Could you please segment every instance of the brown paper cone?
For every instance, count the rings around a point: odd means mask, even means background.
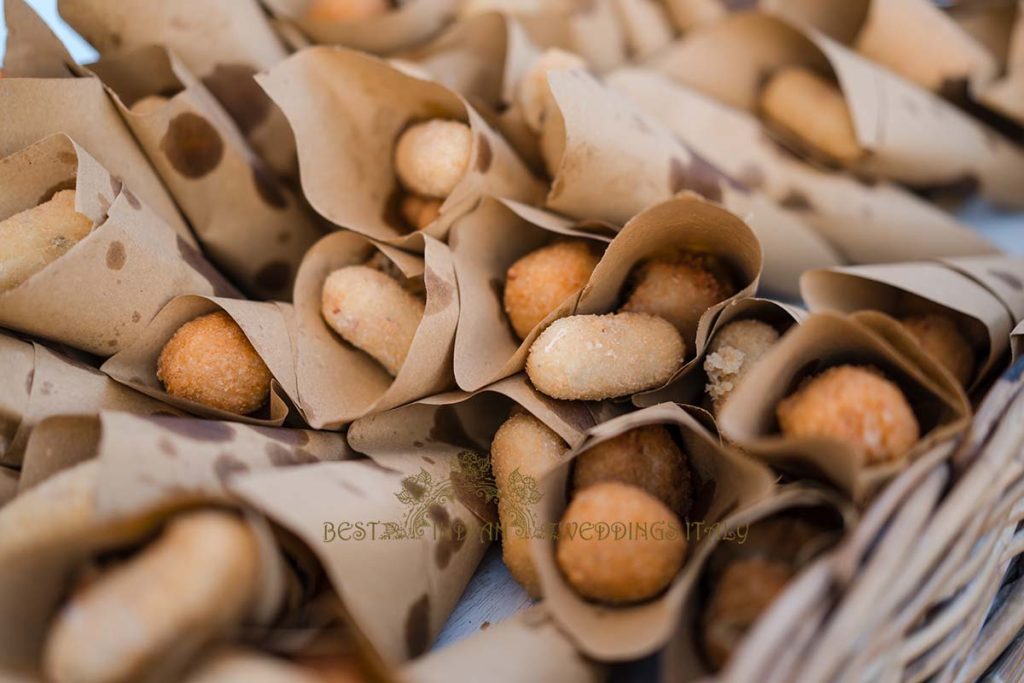
[[[515,107],[518,83],[542,51],[530,41],[525,29],[511,16],[505,13],[485,12],[457,22],[428,44],[396,55],[400,60],[410,62],[427,72],[433,79],[464,97],[487,114]],[[508,111],[499,116],[499,123],[507,123]]]
[[[860,172],[924,188],[977,186],[988,200],[1008,206],[1021,206],[1024,152],[1004,138],[930,92],[880,68],[836,42],[810,28],[798,29],[781,19],[759,14],[738,14],[693,35],[656,58],[654,68],[732,106],[756,111],[759,91],[765,75],[784,65],[799,65],[836,76],[848,104],[859,143],[868,152],[854,167]]]
[[[944,8],[946,12],[960,27],[997,57],[1000,67],[1006,67],[1019,1],[1012,1],[1004,3],[955,2]]]
[[[987,289],[1001,301],[1009,313],[1014,324],[1024,320],[1024,256],[1010,255],[1006,256],[976,257],[965,257],[944,259],[942,263],[967,276]]]
[[[435,80],[466,98],[478,111],[508,142],[533,171],[541,174],[543,166],[536,132],[528,126],[517,96],[521,80],[541,53],[519,22],[507,13],[483,12],[459,21],[427,45],[399,54],[402,62],[410,62],[427,73]]]
[[[210,259],[245,290],[261,299],[288,300],[294,277],[305,251],[322,235],[313,212],[268,170],[263,161],[253,153],[225,110],[165,47],[150,46],[108,57],[88,68],[103,80],[120,112],[185,213]],[[171,98],[155,111],[137,112],[130,107],[152,94]]]
[[[542,605],[537,605],[462,641],[413,662],[402,671],[403,680],[413,683],[447,683],[453,680],[487,680],[493,683],[516,683],[523,680],[544,681],[558,681],[566,683],[596,683],[605,680],[606,675],[599,666],[580,655],[554,624]],[[497,667],[496,662],[507,662]]]
[[[8,156],[48,136],[58,133],[66,134],[90,151],[103,167],[125,182],[140,199],[148,205],[189,244],[195,246],[195,239],[172,199],[108,99],[100,82],[94,78],[70,78],[77,70],[62,44],[39,17],[21,0],[12,0],[4,5],[12,43],[11,51],[5,59],[6,78],[0,79],[0,98],[3,102],[3,125],[0,129],[0,157]]]
[[[192,414],[204,417],[267,426],[281,426],[289,414],[289,403],[295,404],[298,394],[291,339],[286,314],[287,305],[199,296],[184,296],[173,299],[155,316],[135,342],[104,363],[101,370],[115,380],[145,394]],[[273,376],[269,401],[256,412],[242,416],[168,394],[157,376],[157,361],[165,345],[181,326],[197,317],[222,310],[237,323]]]
[[[627,38],[623,30],[614,0],[570,0],[562,10],[561,29],[562,35],[558,43],[550,45],[533,38],[542,47],[561,47],[581,55],[596,72],[601,73],[620,65],[628,59]],[[542,14],[536,18],[538,22],[545,22],[549,19]]]
[[[697,588],[689,593],[680,610],[677,629],[662,656],[663,680],[696,680],[715,675],[702,652],[700,614],[716,575],[730,558],[763,555],[792,564],[797,571],[788,585],[796,584],[802,572],[820,553],[836,543],[856,522],[856,511],[839,497],[823,489],[797,485],[783,488],[778,494],[735,515],[724,526],[724,533],[712,539],[694,560]],[[757,537],[757,523],[782,516],[792,516],[822,526],[822,533],[799,546],[787,544],[785,539]],[[758,626],[769,619],[770,607],[749,632],[745,642],[751,640]],[[735,651],[731,662],[741,659],[745,644]],[[721,680],[728,680],[729,668],[719,673]],[[734,539],[725,538],[730,533]]]
[[[5,77],[46,78],[68,78],[74,75],[75,61],[49,27],[24,0],[13,0],[4,4],[4,12],[7,31],[7,37],[3,68]]]
[[[0,508],[15,497],[17,493],[18,481],[21,472],[17,469],[0,466]]]
[[[989,108],[1013,120],[1019,125],[1024,125],[1024,100],[1024,66],[1016,66],[1014,71],[1005,78],[985,87],[979,89],[977,96],[978,100]]]
[[[729,107],[653,71],[624,68],[606,76],[607,85],[626,95],[650,115],[658,117],[677,137],[724,172],[796,212],[846,260],[856,263],[874,263],[995,252],[996,248],[975,231],[963,225],[946,212],[895,185],[886,182],[868,183],[844,173],[824,170],[801,161],[770,137],[756,117],[747,112]]]
[[[54,135],[0,161],[0,185],[6,189],[0,200],[0,216],[6,218],[49,199],[57,190],[76,187],[76,210],[94,221],[93,231],[60,258],[18,286],[0,294],[0,324],[105,357],[135,342],[146,324],[166,302],[178,294],[235,294],[235,290],[186,242],[134,195],[134,190],[109,173],[89,153],[65,135]],[[53,83],[81,83],[77,80]]]
[[[1011,119],[1019,125],[1024,125],[1024,6],[1019,1],[1012,6],[964,7],[965,15],[975,14],[979,17],[977,38],[985,44],[1000,61],[1000,77],[988,83],[973,83],[973,93],[981,103],[1002,115]],[[970,30],[971,26],[966,24],[965,30]]]
[[[21,424],[28,407],[33,383],[36,352],[32,344],[4,334],[0,334],[0,463],[7,463],[14,460],[14,446],[16,439],[20,441]]]
[[[102,474],[98,488],[101,513],[114,516],[135,515],[147,510],[170,509],[197,499],[210,502],[231,503],[231,496],[226,487],[231,478],[262,469],[298,466],[352,458],[353,454],[342,435],[326,432],[265,427],[176,416],[147,416],[105,411],[93,417],[61,416],[44,419],[31,437],[22,476],[21,491],[26,490],[65,468],[98,457],[102,464]]]
[[[731,515],[772,494],[774,477],[767,469],[751,460],[725,448],[690,415],[677,405],[661,404],[605,422],[589,431],[586,438],[569,453],[560,465],[538,481],[542,496],[540,502],[531,508],[540,531],[557,524],[567,504],[566,495],[572,461],[582,452],[599,443],[640,426],[662,423],[672,429],[688,457],[695,490],[703,492],[684,522],[688,543],[688,562],[665,593],[653,600],[634,606],[610,607],[586,602],[576,594],[565,580],[555,561],[555,544],[550,537],[535,537],[531,547],[547,607],[555,620],[583,653],[600,661],[620,661],[644,656],[662,647],[668,640],[675,626],[678,609],[694,586],[695,575],[690,562],[715,532],[711,525],[727,523]]]
[[[494,434],[515,406],[523,408],[551,429],[568,444],[573,445],[581,441],[588,430],[600,422],[591,407],[582,403],[551,399],[536,391],[523,373],[504,379],[474,392],[453,391],[425,398],[414,403],[365,417],[353,423],[349,431],[349,440],[353,447],[361,452],[369,452],[382,459],[394,454],[401,456],[413,450],[436,449],[455,454],[461,448],[488,452]]]
[[[231,488],[244,499],[297,537],[316,553],[358,632],[388,666],[424,654],[442,627],[488,546],[480,539],[484,522],[474,513],[476,479],[454,458],[434,451],[433,456],[412,454],[316,465],[243,475],[234,479]]]
[[[313,44],[309,37],[297,26],[291,21],[282,17],[272,15],[268,17],[270,25],[271,25],[281,42],[285,45],[289,52],[297,52],[312,46]]]
[[[635,406],[646,407],[665,402],[670,402],[710,409],[711,405],[705,389],[709,380],[703,366],[709,346],[717,333],[726,325],[737,320],[752,319],[767,323],[783,334],[806,317],[806,312],[799,308],[769,299],[753,298],[741,298],[730,301],[713,319],[703,343],[694,358],[689,359],[670,384],[661,389],[635,395],[632,400]]]
[[[988,290],[968,277],[938,263],[918,262],[910,263],[855,267],[810,271],[802,276],[802,296],[812,311],[831,311],[850,313],[860,310],[877,310],[898,318],[909,315],[940,310],[954,317],[963,333],[975,348],[976,364],[967,388],[977,388],[995,369],[1000,368],[1007,346],[1011,321],[1002,302]]]
[[[397,54],[397,59],[410,62],[423,69],[436,81],[474,103],[483,103],[496,110],[505,98],[510,70],[515,65],[512,37],[515,22],[509,17],[492,11],[468,18],[453,24],[428,43]]]
[[[426,236],[415,236],[422,258],[375,243],[355,233],[337,232],[324,238],[311,249],[300,268],[295,289],[296,369],[299,398],[297,402],[308,423],[316,428],[334,429],[369,413],[387,409],[449,388],[453,385],[452,352],[459,313],[458,293],[451,253],[446,246]],[[372,357],[342,340],[325,322],[321,312],[322,290],[326,277],[337,268],[364,263],[377,248],[409,278],[423,277],[426,293],[426,310],[398,377],[393,377]]]
[[[143,0],[128,7],[117,0],[59,0],[60,15],[104,56],[150,45],[163,45],[181,59],[190,72],[198,76],[229,113],[255,150],[280,177],[293,178],[296,170],[294,139],[286,121],[251,78],[259,71],[269,68],[286,57],[287,53],[256,0],[212,4],[204,0],[180,0],[170,3],[159,0]]]
[[[542,323],[524,340],[520,341],[508,321],[503,304],[503,289],[508,269],[519,258],[559,239],[570,238],[587,240],[602,251],[609,240],[610,229],[600,233],[591,229],[579,229],[563,218],[514,203],[485,198],[477,207],[454,223],[450,235],[450,242],[460,293],[459,323],[456,334],[454,362],[455,379],[461,389],[473,391],[523,370],[530,345],[547,324]],[[578,292],[547,317],[546,322],[571,314],[576,307]]]
[[[7,384],[1,410],[3,424],[13,427],[13,431],[3,430],[4,447],[0,452],[0,463],[17,466],[21,464],[29,436],[36,425],[46,418],[57,415],[93,415],[103,410],[114,410],[143,415],[156,414],[178,414],[177,410],[117,383],[93,368],[36,343],[28,343],[0,334],[0,365]]]
[[[709,308],[701,317],[694,340],[686,339],[686,357],[699,354],[706,344],[711,325],[720,311],[732,302],[752,296],[758,289],[763,257],[755,234],[740,220],[717,205],[706,201],[691,193],[685,193],[675,198],[658,204],[640,213],[627,223],[608,247],[579,298],[575,313],[585,315],[611,312],[619,308],[624,288],[633,269],[644,260],[678,250],[705,253],[718,257],[731,269],[736,292],[733,296]]]
[[[956,92],[958,83],[986,82],[995,77],[998,68],[993,55],[930,0],[831,0],[809,3],[802,0],[763,0],[760,4],[763,9],[798,23],[805,23],[881,65],[933,92]]]
[[[364,418],[352,424],[347,435],[354,450],[369,454],[373,459],[308,470],[309,482],[300,477],[235,480],[243,497],[304,539],[318,554],[359,629],[388,664],[421,655],[437,635],[491,540],[496,536],[493,483],[477,481],[495,431],[516,406],[524,408],[572,444],[594,423],[590,412],[579,403],[555,401],[539,395],[520,374],[473,394],[454,391]],[[449,512],[433,519],[461,520],[467,531],[462,542],[454,543],[442,533],[427,529],[422,539],[387,540],[381,537],[387,522],[405,528],[435,501]],[[324,523],[380,522],[375,535],[367,525],[358,540],[324,542]],[[384,600],[395,609],[379,609]]]
[[[110,524],[92,509],[85,511],[72,533],[54,534],[52,539],[37,539],[31,551],[1,558],[0,567],[0,658],[0,670],[18,673],[18,680],[42,680],[38,666],[49,623],[66,591],[75,569],[94,553],[141,538],[155,526],[156,521],[146,516],[137,520],[124,520],[131,531],[116,533],[114,539],[109,538]]]
[[[675,37],[668,13],[662,0],[614,0],[622,32],[625,40],[627,55],[631,61],[644,61],[669,45]]]
[[[395,213],[399,190],[392,162],[397,136],[411,122],[435,117],[467,121],[475,136],[468,170],[441,208],[441,216],[423,232],[443,240],[452,219],[463,213],[486,193],[536,204],[544,190],[512,150],[464,100],[440,85],[413,77],[371,56],[339,48],[312,48],[296,55],[258,79],[273,99],[285,110],[298,141],[303,189],[312,206],[331,222],[376,239],[415,243],[415,239],[402,236],[409,231]],[[340,194],[338,188],[349,188]]]
[[[865,502],[884,484],[930,447],[963,431],[968,422],[970,411],[965,395],[955,387],[948,373],[943,373],[905,333],[901,334],[898,323],[884,316],[891,326],[877,332],[868,321],[821,313],[812,316],[789,332],[751,371],[723,408],[718,420],[723,435],[748,453],[781,469],[827,481],[859,503]],[[775,413],[777,404],[796,387],[799,381],[828,367],[848,363],[875,366],[902,389],[918,420],[922,436],[919,441],[900,461],[868,467],[864,465],[860,452],[839,441],[825,438],[786,438],[779,435]]]
[[[139,417],[121,413],[104,413],[95,418],[55,417],[43,421],[32,435],[21,484],[23,490],[68,467],[94,459],[98,468],[91,504],[75,522],[75,526],[38,539],[29,552],[3,558],[0,567],[0,665],[30,667],[36,663],[50,617],[64,594],[73,569],[90,555],[139,541],[173,511],[202,504],[238,505],[225,487],[229,479],[251,471],[346,457],[348,453],[341,436],[289,430],[266,430],[234,424],[182,418]],[[275,544],[266,525],[255,519],[250,520],[260,540],[265,583],[253,606],[251,618],[265,624],[276,612],[285,590]]]
[[[669,130],[583,71],[550,72],[548,79],[555,102],[565,124],[565,151],[546,201],[548,207],[576,218],[598,218],[621,224],[644,209],[688,189],[724,206],[749,222],[764,248],[766,286],[779,293],[794,294],[799,273],[819,265],[841,263],[834,251],[794,213],[780,208],[764,197],[752,193],[681,143]],[[628,191],[624,191],[623,180],[628,179]]]
[[[483,12],[498,11],[511,15],[524,27],[531,41],[541,48],[555,47],[577,53],[597,72],[607,71],[623,63],[628,57],[627,36],[623,26],[616,0],[568,0],[552,2],[545,0],[470,0],[461,10],[466,17]]]
[[[452,21],[458,9],[459,0],[423,0],[401,4],[398,8],[379,16],[345,22],[332,22],[308,17],[309,0],[266,0],[265,3],[275,15],[288,21],[297,27],[315,43],[346,46],[362,51],[378,54],[390,54],[426,41]]]

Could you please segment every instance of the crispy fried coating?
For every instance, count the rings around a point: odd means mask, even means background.
[[[434,198],[426,198],[411,194],[407,194],[400,201],[400,211],[404,220],[414,229],[418,231],[425,229],[439,217],[443,200]]]
[[[630,430],[589,449],[574,459],[573,488],[578,491],[601,482],[614,481],[639,487],[662,502],[680,518],[684,517],[692,507],[693,497],[690,465],[687,458],[678,446],[664,425],[648,425]]]
[[[705,655],[716,671],[721,669],[758,619],[784,590],[792,575],[790,567],[783,563],[760,557],[736,559],[728,565],[712,589],[710,596],[701,616],[701,638]]]
[[[952,319],[945,315],[934,313],[906,317],[901,320],[902,325],[916,339],[923,349],[945,368],[964,386],[969,382],[974,368],[974,352],[970,344]]]
[[[226,312],[218,311],[197,318],[181,326],[162,349],[157,366],[157,377],[163,384],[168,394],[221,410],[241,415],[249,414],[265,404],[269,396],[272,377],[269,369],[236,322]]]
[[[726,325],[719,330],[710,343],[704,362],[704,369],[708,380],[706,391],[713,403],[714,412],[717,414],[733,391],[738,387],[741,381],[779,339],[779,334],[772,326],[757,320],[750,319],[735,321]]]
[[[816,155],[843,164],[850,164],[856,161],[863,155],[864,151],[857,139],[851,114],[842,93],[837,86],[810,70],[800,67],[787,67],[775,73],[761,92],[760,107],[767,122],[781,131],[787,137],[796,139]]]
[[[112,569],[74,595],[55,617],[45,646],[44,667],[50,679],[56,682],[95,683],[131,680],[181,649],[197,649],[243,619],[258,588],[260,566],[257,543],[250,528],[234,515],[214,510],[183,514],[172,521],[158,539],[123,564]]]
[[[656,596],[670,584],[684,563],[687,547],[685,536],[677,518],[665,505],[639,488],[616,482],[601,482],[578,492],[565,511],[560,522],[556,553],[557,564],[570,585],[584,598],[610,604],[625,604],[643,601]],[[616,539],[615,529],[621,533]]]
[[[322,314],[327,324],[345,340],[377,360],[390,375],[396,376],[404,363],[424,313],[425,301],[406,290],[393,278],[369,266],[348,266],[332,272],[325,280],[322,293]]]
[[[806,382],[794,393],[780,402],[777,408],[777,416],[782,434],[788,437],[823,437],[844,441],[862,452],[866,466],[900,459],[919,440],[919,426],[915,415],[901,389],[874,368],[845,365],[833,367]]]
[[[337,23],[362,20],[387,13],[392,7],[389,0],[312,0],[306,11],[307,20]]]
[[[498,512],[502,533],[503,559],[513,577],[532,597],[539,597],[541,592],[539,581],[530,555],[531,533],[525,513],[529,501],[522,500],[521,489],[523,481],[529,478],[535,481],[561,460],[568,448],[565,442],[552,430],[531,414],[524,412],[517,412],[510,416],[496,432],[491,445],[491,463],[498,495]]]
[[[517,260],[507,271],[504,293],[504,307],[514,330],[520,339],[525,339],[538,324],[568,298],[577,293],[585,286],[599,260],[599,255],[585,240],[560,240],[529,253]]]
[[[433,119],[411,126],[401,134],[396,145],[395,160],[396,173],[403,186],[409,191],[424,197],[445,198],[451,193],[462,178],[469,164],[472,150],[472,134],[469,125],[458,121],[439,119]]]
[[[76,192],[72,190],[58,191],[49,201],[14,215],[0,222],[0,292],[15,288],[62,256],[90,233],[93,227],[91,220],[75,211]]]
[[[680,252],[670,256],[643,261],[634,272],[631,289],[622,310],[649,314],[661,317],[674,324],[688,344],[693,344],[700,318],[707,309],[733,295],[736,290],[713,257],[685,252]]]
[[[543,393],[554,398],[569,400],[598,400],[625,396],[661,386],[667,382],[681,365],[685,354],[685,344],[674,326],[662,318],[639,313],[618,313],[603,315],[576,315],[555,321],[533,342],[527,359],[526,372],[536,388]]]

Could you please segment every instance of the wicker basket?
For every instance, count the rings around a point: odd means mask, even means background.
[[[1024,478],[1024,363],[1021,359],[995,385],[979,409],[971,432],[962,440],[942,443],[918,460],[871,504],[854,532],[833,551],[807,568],[760,621],[719,679],[723,681],[975,681],[987,674],[992,681],[1024,681],[1024,637],[1018,637],[1024,627],[1024,582],[1015,560],[1024,550]]]

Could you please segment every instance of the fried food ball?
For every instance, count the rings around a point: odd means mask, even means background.
[[[396,376],[404,363],[424,313],[425,301],[406,290],[393,278],[370,266],[346,266],[333,272],[325,280],[322,293],[322,314],[327,324],[345,340],[377,360],[390,375]]]
[[[919,425],[912,409],[899,387],[873,368],[845,365],[830,368],[802,385],[796,392],[781,401],[777,408],[777,416],[782,434],[788,437],[825,437],[843,441],[863,452],[867,466],[895,460],[903,456],[919,439]]]
[[[901,320],[902,325],[918,342],[929,355],[952,374],[962,385],[966,385],[970,379],[974,368],[974,351],[951,317],[936,313],[910,316]]]
[[[684,517],[692,507],[693,495],[690,466],[687,458],[678,446],[667,428],[662,425],[649,425],[636,428],[600,443],[579,455],[574,462],[573,487],[576,492],[601,482],[614,481],[639,487],[662,502],[680,518]]]
[[[160,110],[169,102],[168,98],[158,95],[152,95],[141,98],[130,107],[131,112],[137,115],[148,115]]]
[[[793,575],[790,567],[783,563],[763,558],[754,557],[735,560],[728,565],[712,589],[708,602],[701,616],[701,638],[705,655],[716,671],[724,667],[749,630],[782,592]]]
[[[567,444],[552,430],[531,414],[524,411],[512,414],[496,432],[491,445],[491,463],[498,495],[498,512],[502,535],[503,560],[513,577],[533,598],[541,595],[539,580],[530,555],[531,530],[523,526],[527,521],[523,514],[529,502],[522,499],[522,493],[519,489],[527,477],[535,481],[560,461],[568,449]]]
[[[462,178],[469,164],[472,150],[472,134],[469,125],[458,121],[434,119],[413,125],[402,133],[396,146],[395,161],[396,172],[403,186],[411,192],[426,197],[445,198],[451,193]]]
[[[48,679],[57,682],[94,683],[131,680],[158,665],[163,658],[182,655],[181,648],[198,649],[243,619],[259,587],[260,566],[258,545],[250,528],[234,515],[216,510],[184,514],[172,520],[159,538],[123,564],[112,569],[72,597],[55,617],[45,647],[43,660]]]
[[[226,312],[218,311],[197,318],[181,326],[164,346],[157,363],[157,376],[169,394],[213,408],[241,415],[249,414],[264,405],[269,397],[272,377],[269,369],[236,322]]]
[[[551,94],[547,76],[550,71],[566,71],[578,68],[587,69],[587,62],[579,55],[556,48],[549,48],[534,60],[517,85],[516,100],[522,111],[526,125],[535,133],[540,133],[550,102]]]
[[[682,364],[686,347],[677,330],[667,321],[659,317],[638,313],[618,313],[603,315],[576,315],[555,321],[537,337],[530,349],[526,365],[527,375],[539,391],[554,398],[569,400],[599,400],[624,396],[659,387],[665,384]]]
[[[760,107],[767,122],[781,131],[786,135],[803,143],[811,152],[841,164],[850,164],[856,161],[863,155],[864,151],[857,139],[851,114],[842,93],[836,85],[810,70],[800,67],[787,67],[775,73],[761,92]]]
[[[384,14],[391,10],[392,6],[389,0],[313,0],[308,7],[306,14],[308,20],[313,21],[332,22],[336,23],[356,21],[366,19]]]
[[[704,369],[708,380],[706,391],[713,403],[714,413],[718,413],[725,402],[743,379],[777,341],[780,335],[772,326],[757,320],[749,319],[732,322],[721,328],[711,341],[704,363]]]
[[[0,222],[0,292],[13,289],[61,257],[91,232],[93,225],[90,219],[75,211],[76,190],[64,190],[58,192],[48,201],[14,215]]]
[[[631,291],[621,310],[655,315],[663,318],[674,324],[689,345],[694,342],[699,321],[704,312],[713,305],[727,299],[735,293],[735,289],[724,271],[711,256],[682,252],[664,258],[657,258],[643,261],[633,274]]]
[[[518,259],[507,271],[504,294],[504,307],[514,330],[520,339],[525,339],[538,324],[568,298],[583,289],[600,259],[589,243],[583,240],[560,240],[533,251]]]
[[[683,565],[687,544],[677,518],[666,506],[640,488],[616,482],[602,482],[578,492],[565,511],[559,524],[556,558],[558,566],[573,589],[584,598],[611,604],[628,604],[650,599],[667,587]],[[622,532],[617,539],[612,529]]]
[[[400,211],[405,221],[414,229],[418,231],[425,229],[439,217],[443,200],[434,198],[426,198],[410,194],[403,197],[400,203]]]

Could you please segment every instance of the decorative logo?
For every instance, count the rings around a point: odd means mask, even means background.
[[[649,524],[599,521],[539,522],[534,511],[542,496],[537,480],[516,469],[509,474],[500,499],[488,456],[471,450],[462,450],[455,458],[447,476],[442,478],[422,467],[417,474],[404,477],[395,496],[406,509],[398,520],[324,522],[324,542],[375,540],[413,540],[428,537],[436,541],[449,541],[457,546],[466,540],[469,530],[463,519],[452,519],[449,509],[455,502],[467,508],[480,520],[478,536],[481,542],[489,542],[504,536],[557,540],[562,536],[584,540],[627,539],[671,540],[682,534],[689,540],[698,540],[710,535],[721,535],[724,540],[744,543],[749,525],[729,529],[716,522],[681,520],[679,524],[660,522]],[[501,524],[496,513],[500,508]]]
[[[401,490],[394,495],[409,508],[399,522],[389,524],[389,532],[396,538],[422,538],[425,530],[437,524],[437,510],[457,501],[468,507],[486,523],[495,518],[494,509],[498,499],[498,493],[491,470],[489,458],[474,451],[464,450],[458,454],[447,478],[436,481],[431,473],[421,467],[419,474],[403,478]]]
[[[434,540],[445,539],[459,543],[465,540],[468,530],[465,521],[453,516],[450,511],[453,504],[457,503],[467,509],[480,520],[481,540],[492,540],[496,532],[498,494],[491,471],[489,456],[465,449],[456,456],[446,477],[438,477],[438,473],[421,468],[417,474],[402,478],[399,490],[393,495],[406,507],[399,519],[385,520],[349,520],[337,522],[325,521],[323,525],[323,539],[325,543],[344,541],[421,539],[428,535]]]

